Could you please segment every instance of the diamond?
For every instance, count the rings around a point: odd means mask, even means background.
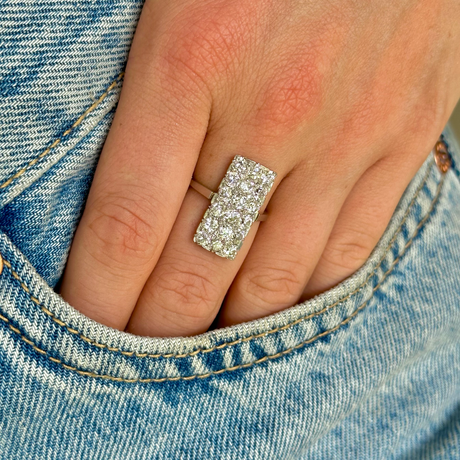
[[[219,186],[219,190],[218,192],[219,198],[230,198],[232,195],[232,189],[231,187],[227,187],[225,183],[224,183]]]
[[[245,193],[248,193],[251,189],[251,183],[248,182],[248,181],[244,181],[240,184],[239,189]]]
[[[208,250],[211,250],[212,248],[211,240],[207,238],[202,234],[196,234],[194,237],[194,242],[200,245],[204,248]]]
[[[253,217],[254,216],[250,214],[246,214],[243,218],[243,222],[242,223],[244,227],[250,227],[254,221]]]
[[[233,236],[233,229],[230,227],[224,226],[226,227],[221,227],[219,230],[219,237],[221,237],[226,240]]]
[[[232,187],[236,186],[238,182],[239,178],[238,174],[237,174],[234,172],[228,172],[226,176],[225,177],[225,186]]]
[[[253,222],[257,219],[260,208],[273,185],[276,175],[277,174],[262,165],[244,157],[236,154],[219,186],[217,193],[212,196],[211,203],[196,231],[194,241],[206,249],[228,259],[234,259],[250,229]]]
[[[219,224],[218,220],[216,219],[211,219],[209,223],[209,227],[213,230],[217,229]]]
[[[224,210],[223,206],[221,204],[217,204],[213,207],[212,211],[214,216],[218,217],[221,216]]]
[[[226,223],[231,226],[234,227],[238,225],[241,221],[241,216],[238,212],[234,210],[230,210],[225,213],[223,217],[224,218]]]
[[[212,250],[215,252],[219,252],[223,247],[223,245],[221,241],[214,241],[212,245]]]

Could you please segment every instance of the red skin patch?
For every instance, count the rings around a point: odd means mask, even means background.
[[[322,97],[321,84],[323,79],[317,67],[314,53],[308,52],[292,54],[283,60],[287,63],[277,68],[277,74],[267,81],[259,95],[256,113],[254,120],[255,124],[261,127],[263,131],[270,131],[276,135],[280,133],[289,132],[295,129],[304,122],[316,114],[320,107]]]

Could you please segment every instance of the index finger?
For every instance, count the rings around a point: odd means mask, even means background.
[[[187,190],[207,130],[210,108],[209,98],[181,68],[169,64],[161,47],[159,34],[151,31],[151,17],[143,10],[127,64],[124,84],[113,123],[102,152],[83,215],[73,242],[61,288],[61,295],[74,307],[93,319],[115,328],[124,329],[141,291],[162,252]]]

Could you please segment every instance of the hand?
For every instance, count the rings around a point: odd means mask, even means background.
[[[401,0],[389,2],[362,0],[326,0],[320,1],[260,0],[146,0],[132,46],[119,105],[99,162],[85,210],[74,240],[62,284],[61,296],[87,316],[115,328],[146,336],[185,336],[205,332],[219,313],[218,328],[269,315],[330,288],[357,270],[364,263],[385,229],[404,190],[429,153],[460,96],[460,3],[455,0]],[[267,200],[268,221],[254,224],[235,260],[224,259],[193,243],[193,236],[209,202],[189,186],[191,176],[215,191],[235,153],[244,155],[279,173]]]

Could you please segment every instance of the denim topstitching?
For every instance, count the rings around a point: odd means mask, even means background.
[[[83,120],[101,104],[108,95],[118,84],[124,76],[124,72],[121,72],[115,80],[109,85],[104,93],[81,115],[78,118],[66,131],[39,155],[28,163],[25,167],[22,168],[11,176],[4,182],[0,185],[0,189],[3,189],[10,185],[13,181],[21,176],[31,167],[37,163],[43,158],[47,156],[49,152],[53,150],[57,145],[77,127],[80,125]]]
[[[433,159],[428,166],[425,174],[421,182],[416,190],[396,231],[383,253],[381,258],[376,266],[359,286],[349,293],[332,304],[326,306],[320,310],[299,318],[286,324],[261,333],[223,343],[210,348],[200,348],[191,352],[179,354],[170,353],[160,354],[154,354],[122,350],[116,347],[112,347],[92,340],[84,335],[79,331],[71,327],[42,305],[39,299],[31,294],[30,290],[27,285],[23,282],[17,273],[12,269],[11,265],[7,260],[3,259],[5,266],[9,269],[13,276],[19,283],[22,289],[29,295],[30,299],[40,307],[42,311],[52,319],[56,323],[89,344],[101,349],[106,349],[111,352],[118,353],[129,357],[133,356],[139,358],[182,358],[191,357],[201,353],[206,353],[249,341],[290,328],[303,321],[305,321],[322,314],[348,299],[359,292],[366,284],[375,273],[381,265],[405,222],[414,203],[428,179],[430,173],[435,164]]]
[[[24,342],[33,347],[35,351],[45,356],[51,361],[79,374],[85,376],[129,383],[160,383],[168,381],[191,380],[198,378],[205,378],[227,372],[250,367],[268,360],[277,358],[290,353],[334,332],[352,320],[359,312],[363,310],[372,297],[370,297],[355,309],[356,310],[334,327],[318,334],[294,346],[273,355],[267,355],[252,362],[238,365],[202,374],[197,374],[186,376],[155,378],[142,378],[130,379],[86,371],[66,364],[60,360],[49,355],[48,352],[36,346],[31,340],[24,336],[18,328],[14,327],[6,317],[0,314],[0,320],[6,323],[13,332],[19,335]],[[424,179],[418,188],[407,209],[403,219],[386,249],[378,265],[360,286],[354,291],[332,305],[326,307],[319,311],[281,327],[243,339],[216,346],[206,350],[196,350],[188,354],[168,356],[173,358],[191,356],[200,352],[209,352],[228,345],[246,341],[288,328],[308,318],[319,315],[348,298],[359,290],[371,277],[383,261],[400,231],[414,202],[427,180],[430,171],[435,163],[431,161]],[[429,209],[417,226],[414,233],[406,243],[401,252],[395,259],[372,291],[374,293],[381,285],[394,268],[418,234],[420,230],[431,214],[438,200],[446,175],[443,174],[438,184],[437,189]],[[5,265],[20,284],[22,289],[26,291],[31,299],[43,309],[37,298],[33,297],[27,287],[22,281],[17,273],[13,271],[10,263],[4,259]],[[94,345],[112,351],[121,352],[105,345],[90,342]],[[59,320],[58,324],[68,327],[63,321]],[[78,334],[77,330],[71,329],[72,333]],[[165,357],[168,355],[159,355],[155,357]],[[54,321],[59,318],[51,317]],[[146,355],[141,357],[152,356]]]

